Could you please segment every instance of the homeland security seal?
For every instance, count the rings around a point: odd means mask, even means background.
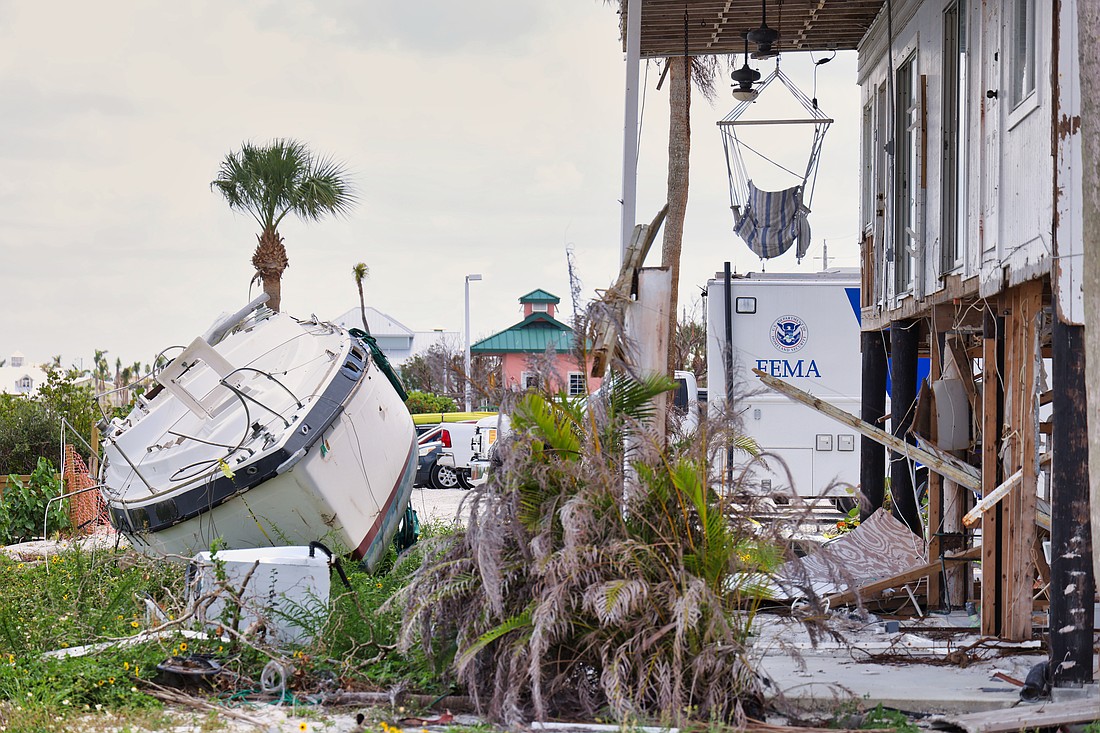
[[[771,328],[770,333],[771,342],[781,353],[792,353],[798,351],[804,347],[808,339],[808,328],[802,319],[793,315],[784,315],[775,320]]]

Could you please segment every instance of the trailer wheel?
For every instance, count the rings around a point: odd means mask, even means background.
[[[469,490],[473,486],[469,479],[469,474],[467,470],[456,470],[459,487],[465,490]]]

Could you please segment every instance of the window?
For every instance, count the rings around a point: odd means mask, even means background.
[[[916,57],[911,57],[898,67],[895,86],[896,102],[896,119],[894,157],[894,189],[893,256],[895,293],[899,294],[912,291],[914,270],[913,262],[916,249],[919,244],[918,207],[920,165],[919,161],[921,113],[919,102],[919,78],[916,74]]]
[[[862,181],[861,192],[861,221],[865,231],[869,231],[874,223],[875,200],[874,159],[874,122],[873,105],[870,101],[863,109],[861,132]]]
[[[570,372],[568,376],[569,381],[568,386],[568,392],[569,396],[578,396],[586,394],[586,386],[583,372]]]
[[[1011,54],[1009,67],[1011,77],[1009,81],[1010,104],[1013,110],[1034,93],[1036,88],[1036,65],[1037,55],[1035,46],[1036,32],[1036,7],[1035,0],[1010,0],[1011,6],[1009,49]]]
[[[966,233],[965,216],[960,222],[959,211],[967,211],[965,178],[966,152],[967,111],[965,100],[967,83],[966,0],[959,0],[945,10],[943,16],[944,31],[943,50],[943,134],[941,230],[941,273],[949,273],[960,265]]]
[[[521,385],[524,390],[539,388],[540,382],[538,375],[533,372],[523,372],[521,376]]]
[[[33,386],[33,380],[28,374],[16,381],[16,391],[20,393],[29,394],[32,392]]]

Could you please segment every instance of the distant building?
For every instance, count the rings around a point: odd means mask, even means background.
[[[499,355],[502,359],[502,382],[508,389],[517,390],[539,387],[540,372],[539,363],[547,354],[553,354],[552,384],[547,385],[552,391],[563,390],[573,396],[586,394],[599,387],[601,379],[586,377],[591,367],[591,360],[586,364],[580,364],[574,350],[575,336],[573,329],[555,318],[556,310],[561,298],[539,288],[518,299],[523,308],[523,320],[500,332],[479,341],[471,346],[471,355]]]
[[[41,384],[45,382],[46,372],[38,366],[27,363],[23,353],[15,352],[6,361],[4,366],[0,367],[0,393],[25,395],[29,396],[33,395]]]
[[[434,344],[446,342],[453,345],[458,343],[459,336],[458,332],[430,331],[413,331],[391,316],[369,306],[365,308],[370,332],[391,363],[398,365],[412,357],[425,351]],[[362,311],[358,306],[331,320],[335,324],[348,329],[354,328],[363,329]]]

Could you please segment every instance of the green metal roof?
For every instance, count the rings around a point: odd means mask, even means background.
[[[479,341],[471,346],[471,353],[492,354],[517,353],[543,353],[549,344],[556,352],[570,352],[574,344],[574,334],[571,328],[544,313],[533,313],[522,321],[503,331]]]
[[[519,303],[548,303],[559,304],[561,299],[553,294],[541,289],[537,289],[519,298]]]

